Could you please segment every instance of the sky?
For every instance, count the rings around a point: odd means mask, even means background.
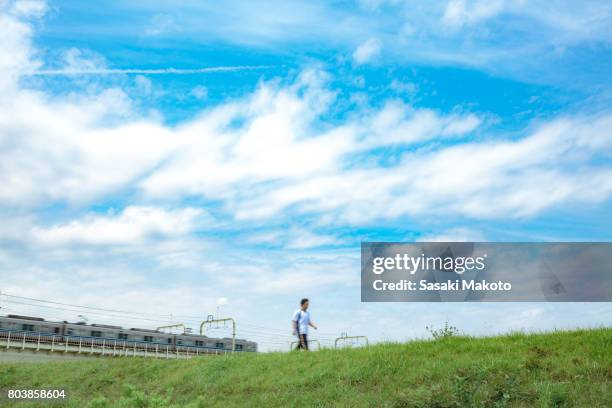
[[[468,335],[612,325],[611,303],[360,303],[360,242],[365,241],[502,241],[506,242],[611,241],[612,221],[612,5],[609,1],[450,0],[426,2],[394,0],[328,1],[152,1],[0,1],[0,293],[32,299],[0,296],[0,311],[73,321],[84,311],[89,321],[151,328],[169,321],[195,326],[209,314],[235,317],[240,337],[258,341],[262,350],[286,350],[291,339],[289,320],[301,297],[311,298],[312,317],[321,329],[312,335],[328,345],[341,333],[369,336],[370,341],[402,341],[429,336],[426,326],[441,327],[446,320]],[[40,302],[34,299],[122,311],[115,313]]]

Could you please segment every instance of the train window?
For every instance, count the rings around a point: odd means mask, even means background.
[[[153,341],[153,337],[151,336],[144,336],[144,341],[147,342],[151,342]]]
[[[204,345],[204,341],[198,340],[196,340],[195,343],[196,346],[203,347]]]
[[[177,342],[180,346],[181,345],[183,344],[183,341],[179,339]]]
[[[28,324],[22,324],[22,330],[25,331],[34,331],[34,325]]]
[[[119,333],[118,335],[118,339],[125,340],[129,339],[128,338],[128,334],[126,333]]]
[[[73,333],[73,329],[71,328],[67,328],[66,333],[68,335],[72,335]]]
[[[60,332],[60,328],[56,327],[54,329],[54,333],[57,334]]]
[[[216,348],[222,349],[224,348],[224,344],[221,342],[216,342],[215,345]]]
[[[95,330],[90,332],[91,337],[102,337],[102,332],[100,331],[95,331]]]
[[[243,350],[243,346],[244,345],[238,344],[235,346],[237,351],[239,351]]]
[[[167,341],[168,344],[171,344],[172,342],[172,338],[168,338]]]

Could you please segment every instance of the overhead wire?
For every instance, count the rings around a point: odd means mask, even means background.
[[[147,313],[80,305],[22,296],[0,293],[0,300],[4,297],[3,303],[8,303],[14,305],[26,306],[38,309],[66,311],[78,313],[84,313],[102,317],[132,322],[141,321],[168,324],[176,323],[177,319],[183,322],[196,325],[203,320],[203,316]],[[249,338],[263,344],[287,347],[292,342],[297,338],[290,334],[288,330],[263,326],[242,321],[237,332],[237,337]],[[335,334],[330,333],[317,332],[312,339],[326,344],[334,342]],[[223,330],[222,328],[209,328],[208,332]]]

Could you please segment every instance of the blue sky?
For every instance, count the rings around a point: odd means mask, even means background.
[[[259,341],[264,349],[284,348],[289,340],[288,320],[300,297],[309,296],[325,341],[344,330],[376,340],[402,340],[426,335],[425,325],[440,325],[447,319],[469,334],[611,324],[612,308],[609,304],[365,304],[359,303],[359,243],[364,240],[608,241],[611,237],[612,146],[612,7],[607,1],[450,1],[428,2],[365,0],[333,2],[127,2],[0,1],[0,217],[0,290],[10,294],[158,314],[161,321],[189,315],[189,324],[220,306],[223,314],[237,316],[240,335]],[[60,319],[72,319],[75,312],[7,302],[1,306]],[[117,318],[99,314],[91,320],[113,321]],[[139,319],[135,315],[116,322],[128,325]]]

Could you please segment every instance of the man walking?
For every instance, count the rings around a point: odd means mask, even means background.
[[[309,306],[309,301],[306,297],[300,300],[300,308],[294,313],[292,318],[293,334],[298,336],[298,340],[299,342],[297,348],[298,349],[308,350],[308,327],[310,326],[317,330],[317,326],[311,322],[310,314],[307,310]]]

